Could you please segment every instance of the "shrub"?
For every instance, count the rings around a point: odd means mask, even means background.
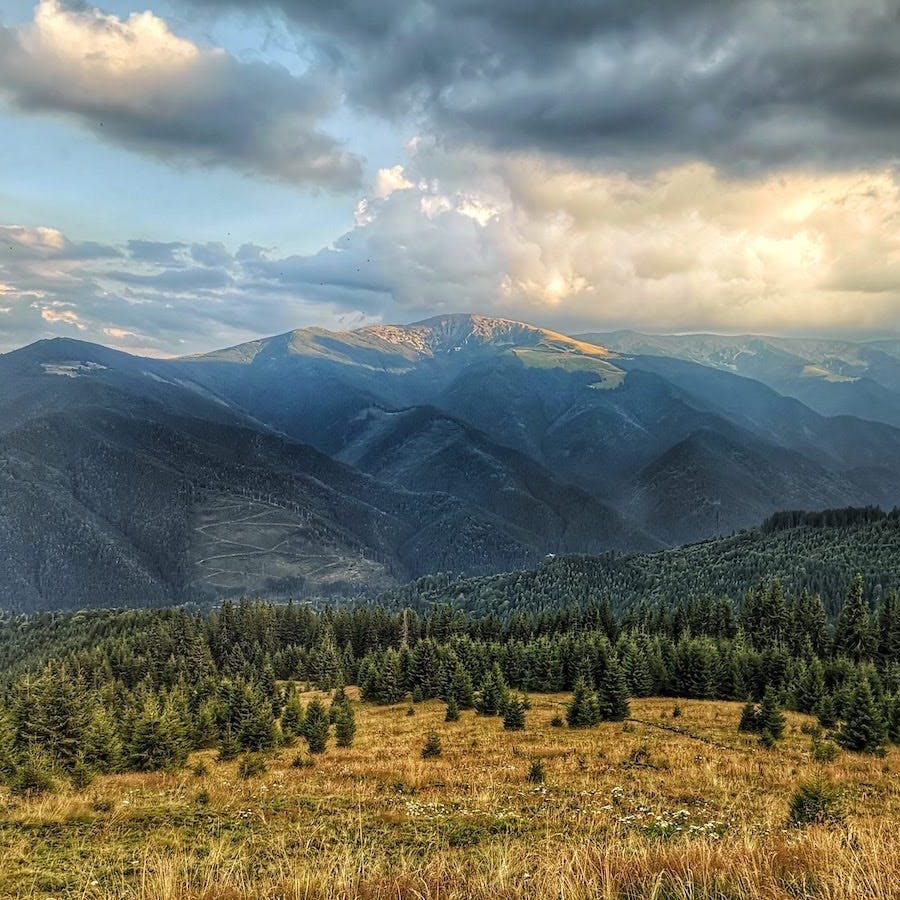
[[[195,777],[205,777],[208,773],[208,768],[206,764],[202,759],[196,763],[192,769],[192,772]]]
[[[79,792],[85,790],[93,782],[95,775],[94,771],[82,760],[78,759],[70,771],[70,782],[73,789]]]
[[[407,707],[406,711],[406,715],[409,717],[415,716],[416,712],[415,707],[411,704]]]
[[[682,709],[679,704],[674,704],[672,711],[672,718],[680,718],[682,715]]]
[[[252,753],[243,757],[240,761],[238,767],[238,776],[244,779],[247,779],[261,775],[266,771],[266,766],[264,758],[260,754]]]
[[[813,824],[841,824],[844,820],[843,800],[841,790],[832,783],[822,779],[815,779],[801,784],[793,796],[790,804],[788,821],[791,826],[802,827]]]
[[[315,765],[315,761],[309,756],[298,754],[294,756],[291,762],[291,767],[297,769],[306,768],[310,768]]]
[[[432,731],[428,733],[426,742],[421,751],[421,755],[423,759],[439,757],[442,753],[442,744],[440,738],[436,732]]]
[[[531,762],[527,777],[526,775],[527,781],[533,784],[543,784],[545,780],[545,769],[542,760],[535,758]]]
[[[822,740],[818,738],[814,738],[812,743],[811,754],[814,761],[822,763],[832,762],[836,757],[838,753],[838,748],[832,741]]]
[[[28,749],[22,762],[15,770],[9,781],[9,787],[13,794],[31,796],[54,791],[56,786],[49,759],[45,753],[37,747],[32,745]]]
[[[550,722],[550,726],[556,728],[563,727],[564,721],[561,715],[557,713],[553,717]]]

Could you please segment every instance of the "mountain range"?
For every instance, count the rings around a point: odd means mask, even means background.
[[[304,329],[199,356],[156,361],[73,340],[49,339],[0,357],[0,608],[17,610],[203,601],[250,592],[272,596],[373,594],[429,572],[484,574],[535,566],[548,554],[644,552],[746,528],[779,509],[878,504],[889,508],[900,500],[900,420],[890,410],[900,402],[900,343],[846,344],[706,336],[564,335],[515,321],[472,315],[445,315],[407,326],[375,325],[347,332]]]

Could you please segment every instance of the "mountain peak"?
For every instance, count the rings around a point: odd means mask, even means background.
[[[611,355],[604,348],[574,339],[562,334],[515,320],[469,313],[439,315],[407,325],[375,325],[359,329],[357,333],[372,335],[391,344],[399,345],[424,355],[435,355],[477,349],[495,349],[507,347],[539,347],[594,356]]]

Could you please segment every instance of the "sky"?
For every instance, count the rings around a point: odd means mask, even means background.
[[[900,0],[359,0],[105,0],[0,0],[0,352],[46,337],[76,337],[151,356],[185,355],[310,325],[342,330],[376,322],[404,323],[447,312],[474,312],[524,320],[571,333],[628,328],[653,332],[702,331],[869,338],[900,334]]]

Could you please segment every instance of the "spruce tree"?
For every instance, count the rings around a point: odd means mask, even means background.
[[[346,748],[352,746],[356,731],[355,713],[351,705],[347,703],[338,706],[335,718],[335,736],[337,746]]]
[[[457,697],[451,695],[447,703],[445,717],[445,721],[450,722],[458,721],[460,717],[460,713],[456,698]]]
[[[527,706],[523,699],[515,696],[510,696],[505,705],[503,712],[503,727],[507,730],[522,730],[525,726],[525,713]]]
[[[303,732],[303,736],[307,742],[310,753],[321,753],[325,751],[329,734],[329,719],[327,710],[321,700],[315,698],[307,705]]]
[[[218,759],[221,761],[229,761],[235,759],[240,755],[241,749],[240,744],[229,724],[223,731],[219,741],[219,746]]]
[[[863,753],[879,753],[883,751],[887,735],[886,725],[881,711],[875,701],[867,679],[859,677],[844,717],[844,721],[837,737],[837,741],[843,749]]]
[[[485,677],[477,696],[475,706],[478,713],[487,716],[494,716],[501,715],[508,698],[508,689],[498,664],[495,663]]]
[[[442,744],[439,736],[434,731],[430,731],[427,736],[426,742],[422,749],[421,754],[423,759],[439,757],[442,753]]]
[[[574,685],[572,698],[566,709],[566,719],[570,728],[585,728],[592,727],[600,722],[602,717],[599,701],[595,692],[589,688],[584,678],[579,678]]]
[[[738,727],[738,731],[742,732],[757,733],[761,731],[760,713],[757,707],[753,702],[748,700],[743,707]]]
[[[827,693],[821,699],[815,712],[817,716],[819,723],[823,728],[832,728],[836,723],[838,719],[834,699],[831,694]]]
[[[597,691],[601,718],[608,721],[624,721],[630,714],[629,695],[626,680],[621,667],[615,660],[611,660]]]
[[[253,752],[263,751],[273,749],[277,742],[277,735],[275,725],[275,719],[270,700],[257,688],[247,688],[245,692],[243,712],[239,725],[237,736],[242,750]]]
[[[118,771],[123,761],[123,744],[110,717],[103,706],[96,704],[92,710],[82,741],[81,761],[93,770],[101,774],[108,774]]]
[[[785,718],[780,708],[776,694],[772,688],[768,688],[765,692],[759,708],[759,729],[761,733],[769,733],[774,740],[780,739],[783,735],[785,727]]]
[[[302,735],[304,722],[304,711],[299,699],[294,691],[289,696],[282,712],[281,721],[281,728],[285,738],[289,740]]]
[[[474,704],[474,690],[471,677],[464,667],[458,663],[455,668],[452,676],[450,690],[452,695],[455,700],[457,705],[460,710],[473,708]]]
[[[840,610],[835,628],[834,647],[836,655],[843,655],[856,662],[868,657],[871,653],[871,633],[868,607],[864,597],[864,586],[862,576],[857,574],[852,583],[847,597]]]

